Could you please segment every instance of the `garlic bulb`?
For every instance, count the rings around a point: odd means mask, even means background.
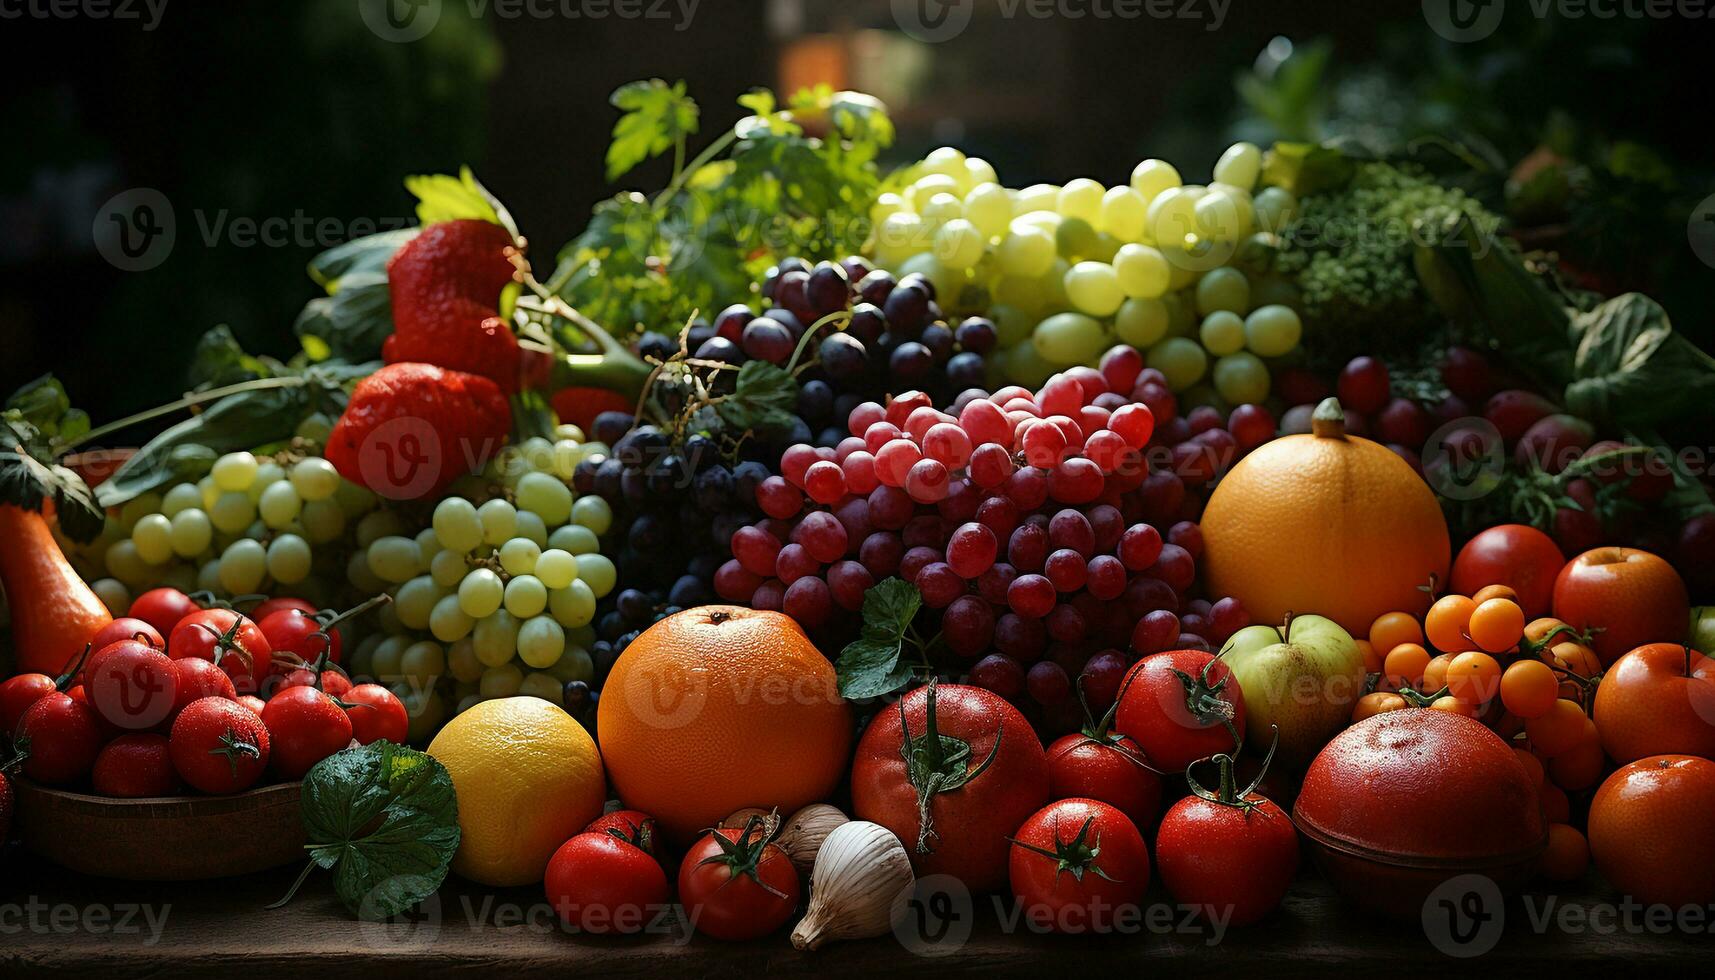
[[[795,949],[815,949],[829,940],[868,938],[884,934],[891,930],[894,913],[909,898],[915,881],[908,854],[896,836],[884,827],[867,821],[850,821],[839,825],[827,836],[815,858],[811,879],[811,896],[808,911],[790,936]]]
[[[818,803],[809,805],[797,811],[788,818],[776,841],[786,852],[794,865],[802,873],[810,873],[814,866],[818,852],[826,839],[837,827],[849,822],[850,818],[837,808],[827,804]]]

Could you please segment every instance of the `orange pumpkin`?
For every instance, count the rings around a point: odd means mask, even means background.
[[[1446,580],[1451,556],[1448,528],[1433,492],[1405,461],[1380,444],[1347,434],[1339,401],[1329,398],[1315,410],[1312,433],[1287,436],[1267,443],[1246,456],[1217,486],[1202,516],[1206,582],[1212,595],[1237,597],[1257,622],[1280,622],[1288,612],[1320,614],[1361,636],[1381,614],[1400,610],[1420,617],[1429,606],[1428,582]]]

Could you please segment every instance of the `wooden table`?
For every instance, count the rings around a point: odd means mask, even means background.
[[[1263,977],[1416,975],[1474,971],[1517,978],[1620,965],[1629,970],[1705,966],[1714,950],[1707,917],[1689,930],[1652,935],[1640,913],[1631,929],[1532,927],[1549,900],[1539,893],[1509,903],[1494,949],[1473,958],[1453,958],[1436,949],[1421,926],[1381,923],[1337,898],[1313,874],[1301,877],[1279,913],[1252,928],[1232,931],[1212,945],[1210,932],[1071,937],[1005,933],[982,896],[969,938],[945,955],[914,955],[892,936],[798,953],[783,934],[747,944],[727,944],[679,935],[609,940],[573,935],[559,928],[540,892],[528,889],[491,891],[452,878],[438,896],[438,910],[410,923],[358,924],[339,904],[325,875],[316,875],[289,907],[272,912],[262,907],[286,892],[296,868],[217,882],[161,884],[107,881],[68,874],[14,848],[0,857],[0,977],[63,975],[125,978],[378,978],[434,975],[592,977],[752,977],[763,973],[816,976],[981,973],[1147,976],[1199,967],[1220,971],[1255,970]],[[1617,900],[1593,879],[1557,897],[1555,910],[1615,909]],[[1169,918],[1166,894],[1151,891],[1164,922]]]

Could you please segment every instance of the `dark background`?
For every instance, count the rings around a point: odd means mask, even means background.
[[[1500,31],[1481,43],[1450,45],[1429,31],[1420,2],[1234,0],[1219,31],[1205,19],[1004,18],[980,0],[968,30],[943,44],[920,44],[900,32],[887,0],[702,0],[687,30],[658,19],[472,15],[468,0],[445,0],[435,30],[416,43],[386,42],[363,24],[356,0],[199,4],[171,0],[153,31],[136,21],[24,16],[0,20],[0,220],[0,392],[51,369],[98,421],[169,400],[180,391],[190,343],[211,325],[228,323],[250,350],[284,356],[292,352],[291,320],[316,289],[302,271],[310,257],[335,240],[412,217],[401,177],[471,164],[545,254],[579,232],[594,202],[612,193],[601,167],[614,115],[606,96],[622,82],[653,76],[685,80],[702,107],[705,140],[741,113],[732,100],[752,87],[821,80],[880,93],[900,127],[893,163],[948,142],[990,159],[1010,186],[1086,175],[1117,183],[1142,156],[1164,156],[1199,178],[1233,136],[1318,138],[1367,127],[1464,131],[1515,161],[1557,124],[1642,140],[1707,169],[1708,59],[1715,22],[1534,18],[1525,0],[1514,0]],[[156,188],[173,204],[178,234],[169,257],[150,271],[122,273],[97,254],[91,233],[97,211],[117,191]],[[1333,67],[1286,113],[1236,92],[1235,79],[1289,48],[1303,54],[1324,39]],[[220,222],[301,217],[298,229],[271,246],[204,231]],[[659,161],[625,177],[626,186],[657,188],[666,179]],[[1675,215],[1657,215],[1670,236]]]

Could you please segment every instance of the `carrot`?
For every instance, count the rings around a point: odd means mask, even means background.
[[[42,513],[9,504],[0,505],[0,580],[10,612],[17,670],[22,673],[38,672],[53,676],[59,674],[84,647],[93,632],[112,621],[112,614],[72,567],[54,538]]]

